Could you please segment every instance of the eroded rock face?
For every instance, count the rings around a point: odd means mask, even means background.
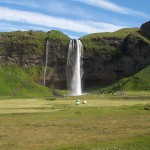
[[[141,26],[140,30],[143,35],[150,37],[150,21],[149,21],[145,23],[141,25]]]
[[[100,47],[98,51],[97,49],[96,51],[93,49],[89,50],[88,47],[86,47],[84,46],[84,56],[83,60],[84,64],[83,69],[84,67],[84,74],[83,78],[84,82],[84,86],[91,86],[97,84],[108,84],[113,82],[117,80],[118,78],[118,76],[116,72],[117,68],[117,63],[113,55],[113,54],[110,53],[110,51],[109,47],[118,49],[122,46],[121,45],[123,39],[122,38],[114,37],[110,37],[108,38],[101,38],[93,39],[93,44],[96,43],[96,45]],[[83,45],[84,45],[84,41],[85,42],[84,40]]]
[[[100,53],[96,52],[91,55],[87,55],[85,51],[89,51],[85,46],[84,49],[84,85],[86,86],[90,86],[98,84],[109,84],[113,83],[118,80],[132,75],[136,73],[147,66],[150,65],[150,42],[148,42],[144,40],[138,35],[138,36],[135,34],[131,34],[126,37],[122,39],[115,38],[111,38],[111,42],[109,44],[109,40],[107,38],[103,39],[98,40],[100,41],[95,41],[95,43],[99,43],[99,45],[104,45],[105,41],[108,42],[107,45],[114,45],[114,47],[119,49],[118,53],[116,54],[109,53],[109,49],[106,47],[103,48],[103,52],[100,48],[99,51]]]
[[[64,46],[59,43],[54,41],[50,41],[49,55],[48,60],[49,60],[48,63],[48,67],[53,68],[52,70],[48,71],[47,70],[47,75],[48,74],[46,79],[47,81],[47,86],[49,86],[53,85],[53,86],[58,88],[65,89],[67,86],[66,72],[67,58],[68,45]],[[45,63],[45,54],[44,56],[44,65]]]

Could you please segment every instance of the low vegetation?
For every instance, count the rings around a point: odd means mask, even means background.
[[[53,41],[55,41],[59,43],[57,44],[67,45],[68,46],[70,39],[68,36],[61,32],[56,30],[52,30],[47,33],[47,38]]]
[[[145,109],[145,108],[150,102],[149,96],[141,97],[143,93],[127,93],[127,96],[113,96],[108,94],[92,95],[88,95],[76,97],[58,98],[54,100],[48,99],[22,99],[0,100],[0,149],[3,150],[7,149],[11,150],[18,149],[24,150],[29,149],[43,150],[47,149],[56,150],[117,150],[145,150],[150,148],[150,142],[149,144],[150,136],[150,126],[149,122],[150,118],[150,111]],[[82,100],[80,105],[76,106],[76,99]],[[87,100],[87,104],[82,104],[83,100]]]
[[[45,43],[47,39],[54,41],[52,40],[55,40],[56,41],[63,46],[64,46],[68,45],[70,38],[66,35],[61,32],[53,30],[46,33],[47,32],[38,31],[34,31],[30,30],[28,31],[24,31],[6,32],[0,32],[0,54],[4,54],[7,51],[11,51],[11,50],[15,52],[16,51],[21,51],[22,53],[36,55],[42,55],[43,57],[43,53],[45,50]]]
[[[98,38],[111,37],[119,37],[123,38],[130,34],[131,33],[133,33],[139,30],[139,28],[124,28],[119,30],[118,30],[114,32],[110,32],[96,33],[90,34],[82,37],[81,39],[85,40],[89,40]]]
[[[52,92],[47,88],[34,82],[33,80],[33,76],[32,76],[23,69],[17,65],[12,65],[4,64],[2,65],[1,63],[0,70],[0,96],[20,97],[39,97],[48,96],[52,95]]]
[[[85,36],[81,38],[81,40],[84,46],[84,50],[86,53],[85,57],[93,56],[93,55],[97,54],[106,55],[104,54],[110,55],[114,55],[119,54],[123,51],[123,47],[120,46],[123,44],[125,38],[127,38],[130,34],[130,38],[132,38],[132,37],[140,40],[146,43],[150,44],[150,40],[146,37],[140,34],[139,29],[140,28],[125,28],[114,32],[96,33],[90,34]]]

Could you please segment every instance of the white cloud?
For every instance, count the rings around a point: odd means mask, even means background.
[[[62,14],[60,15],[64,14],[77,16],[81,18],[91,18],[94,16],[89,13],[86,13],[88,12],[84,9],[83,8],[72,5],[70,5],[67,3],[66,3],[59,1],[60,2],[54,1],[49,1],[51,2],[47,2],[46,4],[44,3],[43,5],[41,4],[43,8],[49,12],[57,14]],[[39,6],[40,8],[40,3]]]
[[[68,19],[64,19],[64,18],[50,16],[39,13],[34,12],[22,11],[14,9],[12,9],[4,7],[0,7],[0,20],[18,22],[23,23],[27,23],[35,25],[41,25],[41,26],[57,28],[67,30],[78,32],[87,33],[99,32],[114,31],[124,27],[112,24],[111,24],[99,22],[85,21],[76,21]]]
[[[59,14],[66,14],[78,16],[82,17],[86,18],[84,17],[88,18],[92,16],[93,17],[90,13],[90,15],[84,10],[79,7],[73,6],[74,5],[70,5],[67,3],[62,2],[64,1],[59,1],[59,2],[55,0],[48,1],[46,0],[38,1],[34,0],[30,0],[30,2],[27,0],[15,1],[17,0],[0,0],[0,2],[8,4],[10,4],[24,6],[37,8],[41,10],[45,10],[52,13]],[[72,11],[73,10],[75,11]]]
[[[25,0],[18,1],[14,0],[0,0],[0,2],[2,2],[8,4],[12,4],[24,6],[37,7],[38,7],[38,4],[30,0],[30,2]]]
[[[36,30],[40,31],[38,30],[45,31],[49,31],[50,29],[49,28],[45,28],[41,26],[29,25],[15,25],[11,23],[7,23],[9,22],[5,23],[7,22],[0,22],[0,30],[3,31],[15,31],[20,30],[24,31],[31,30]]]
[[[94,6],[107,10],[123,14],[138,16],[145,17],[145,18],[149,18],[150,16],[150,15],[144,13],[139,11],[133,10],[132,9],[120,6],[107,0],[74,0],[72,1],[77,1],[90,5]]]

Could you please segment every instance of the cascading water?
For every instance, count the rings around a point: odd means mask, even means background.
[[[71,40],[69,44],[68,54],[67,65],[67,80],[68,88],[70,92],[69,96],[70,95],[74,96],[78,95],[82,95],[82,77],[83,73],[82,64],[83,48],[82,44],[80,40]]]
[[[47,66],[48,62],[48,58],[49,44],[50,44],[48,40],[46,43],[46,58],[45,62],[44,75],[44,79],[43,84],[45,85],[46,78]]]

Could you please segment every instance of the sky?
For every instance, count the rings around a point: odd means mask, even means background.
[[[149,8],[150,4],[150,0],[0,0],[0,32],[7,32],[20,30],[24,31],[29,30],[41,30],[45,32],[52,30],[58,30],[63,32],[72,38],[78,38],[88,34],[100,32],[112,32],[122,28],[140,27],[142,23],[146,22],[150,20],[150,10]]]

